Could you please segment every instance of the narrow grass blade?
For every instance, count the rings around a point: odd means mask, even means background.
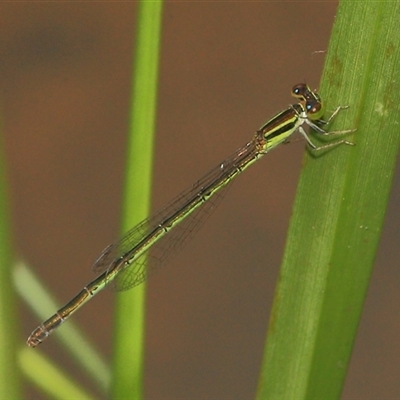
[[[46,393],[54,399],[65,400],[77,399],[84,400],[90,400],[96,397],[91,396],[83,389],[66,376],[50,361],[39,351],[33,351],[29,348],[25,347],[20,349],[18,355],[20,367],[26,376],[37,386],[41,388],[44,393]]]
[[[125,195],[124,202],[123,231],[127,230],[148,216],[150,201],[152,166],[152,159],[154,142],[155,118],[161,25],[162,1],[156,1],[152,2],[142,1],[139,5],[134,74],[132,92],[132,102],[130,118],[130,130],[128,144]],[[113,363],[114,371],[112,393],[112,398],[130,398],[138,400],[142,398],[144,327],[144,307],[145,285],[143,284],[133,290],[118,295],[117,302],[117,314],[115,323],[114,346],[115,353]]]
[[[64,324],[59,330],[58,334],[54,336],[54,340],[59,340],[74,360],[81,366],[86,375],[90,377],[103,392],[109,391],[111,373],[106,363],[72,320],[68,324]],[[38,316],[40,320],[43,320],[53,313],[59,306],[40,281],[24,263],[18,262],[14,269],[14,285],[20,296]],[[46,375],[40,375],[34,381],[41,386],[45,385],[45,382],[40,383],[40,378],[47,380]],[[29,351],[34,351],[30,348]]]
[[[6,180],[5,165],[1,147],[0,156],[0,344],[0,399],[12,399],[21,398],[20,389],[20,379],[18,369],[16,362],[16,341],[19,337],[18,333],[17,319],[16,298],[12,283],[12,276],[13,254],[11,246],[10,229],[10,213],[8,205],[8,197],[6,187]]]

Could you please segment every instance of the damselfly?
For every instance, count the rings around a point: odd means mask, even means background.
[[[292,96],[299,100],[298,104],[293,104],[276,115],[257,130],[252,140],[240,148],[206,175],[177,197],[163,209],[150,218],[146,219],[130,230],[118,241],[105,248],[92,267],[100,275],[86,286],[71,300],[32,332],[27,341],[28,346],[35,347],[48,337],[51,332],[57,328],[78,309],[106,286],[111,285],[116,290],[125,290],[144,282],[150,270],[164,263],[182,244],[187,238],[197,231],[210,213],[223,197],[223,188],[244,170],[271,150],[288,140],[291,135],[298,130],[305,139],[312,150],[326,149],[341,144],[354,145],[350,141],[340,140],[318,146],[313,143],[302,126],[307,124],[318,133],[326,136],[349,133],[355,130],[331,132],[324,130],[322,126],[329,123],[332,119],[343,107],[338,107],[327,121],[321,119],[324,112],[321,99],[317,92],[313,91],[305,84],[298,84],[292,88]],[[149,268],[146,262],[149,255]]]

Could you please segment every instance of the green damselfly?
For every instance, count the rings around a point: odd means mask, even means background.
[[[111,286],[116,290],[126,290],[143,282],[146,278],[149,270],[162,265],[176,251],[187,238],[197,231],[210,213],[223,197],[222,189],[238,175],[268,152],[288,140],[291,135],[298,130],[305,139],[312,150],[326,149],[341,144],[354,145],[344,139],[318,146],[313,143],[303,128],[303,124],[307,124],[318,133],[326,136],[349,133],[355,130],[332,132],[325,131],[322,126],[329,123],[332,119],[343,107],[338,107],[327,121],[321,119],[324,112],[321,99],[317,92],[313,91],[304,83],[293,86],[292,95],[299,101],[276,115],[257,130],[252,140],[237,150],[228,158],[176,198],[163,209],[150,218],[144,220],[129,231],[118,241],[104,249],[92,268],[99,276],[82,289],[76,296],[32,332],[27,341],[28,346],[35,347],[44,340],[70,316],[107,285]],[[146,266],[146,256],[150,249],[149,257],[150,267]]]

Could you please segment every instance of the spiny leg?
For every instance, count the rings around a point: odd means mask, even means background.
[[[299,131],[301,135],[305,138],[307,142],[312,149],[313,150],[317,151],[334,147],[343,144],[354,146],[355,144],[346,140],[341,140],[329,143],[323,145],[317,146],[312,142],[308,135],[302,127],[299,127]],[[326,136],[333,135],[350,133],[355,131],[355,129],[351,130],[340,131],[332,132],[327,132],[325,131],[321,128],[313,124],[308,124],[313,128],[317,130],[317,132],[318,132]]]

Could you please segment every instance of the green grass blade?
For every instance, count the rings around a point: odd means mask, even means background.
[[[162,1],[147,2],[143,0],[139,6],[134,74],[132,92],[132,104],[130,118],[130,130],[128,144],[126,179],[124,203],[123,231],[127,230],[148,216],[150,205],[151,179],[152,173],[152,159],[154,143],[155,119],[161,25]],[[114,340],[114,371],[112,393],[112,398],[125,399],[141,399],[143,395],[142,383],[143,379],[144,312],[145,285],[143,284],[133,290],[118,295]]]
[[[4,165],[2,154],[0,154],[0,344],[0,399],[12,399],[21,398],[19,383],[19,375],[16,360],[16,341],[19,337],[17,323],[16,297],[13,289],[12,280],[12,272],[13,258],[11,245],[9,219],[9,212]]]
[[[32,351],[28,346],[20,349],[18,355],[20,367],[26,376],[37,386],[54,399],[65,400],[77,399],[82,400],[90,400],[96,397],[91,396],[82,388],[70,379],[70,377],[66,376],[46,357],[38,351]]]
[[[338,105],[350,104],[351,108],[341,112],[330,130],[357,128],[357,132],[348,138],[356,143],[355,147],[343,146],[317,157],[307,153],[294,207],[280,279],[273,307],[257,396],[258,399],[338,399],[342,390],[379,240],[392,181],[400,140],[399,118],[400,112],[400,31],[397,24],[400,19],[400,1],[384,2],[362,2],[342,1],[339,7],[329,47],[321,89],[322,98],[329,100],[327,107],[332,110]]]
[[[90,377],[99,388],[105,393],[109,390],[111,374],[107,365],[100,355],[73,321],[69,321],[69,323],[62,326],[54,337],[54,340],[59,340],[62,345],[76,362],[81,366],[86,375]],[[19,261],[14,268],[14,285],[20,296],[39,318],[39,320],[43,320],[53,313],[59,306],[53,297],[29,268],[28,266]],[[40,386],[46,386],[46,382],[40,382],[40,379],[49,379],[43,374],[39,374],[34,382]],[[29,351],[37,351],[30,348]],[[24,358],[19,362],[23,362]]]

